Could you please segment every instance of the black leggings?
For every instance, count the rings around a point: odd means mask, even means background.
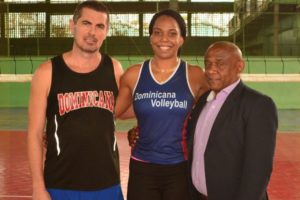
[[[162,165],[156,164],[146,163],[131,159],[130,162],[130,166],[127,196],[127,200],[189,200],[188,181],[188,177],[187,162],[183,162],[178,164],[170,165]]]

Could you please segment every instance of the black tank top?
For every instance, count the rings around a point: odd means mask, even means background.
[[[115,185],[120,183],[119,157],[118,152],[115,135],[114,117],[113,113],[118,90],[115,78],[112,61],[109,56],[102,54],[102,58],[98,67],[90,73],[78,73],[71,70],[65,63],[61,55],[56,57],[52,58],[52,80],[50,92],[48,97],[46,135],[47,133],[47,149],[44,174],[47,188],[52,188],[78,190],[97,190]]]

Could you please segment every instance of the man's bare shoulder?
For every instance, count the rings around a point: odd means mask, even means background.
[[[52,62],[49,60],[46,61],[40,64],[38,68],[35,70],[34,77],[37,76],[46,76],[51,75],[52,69]]]
[[[50,91],[49,90],[51,84],[52,70],[52,64],[50,60],[48,61],[46,61],[41,64],[40,65],[36,70],[33,76],[32,81],[32,86],[35,87],[45,88],[46,91]]]
[[[115,74],[117,81],[118,83],[119,81],[119,80],[124,71],[123,70],[122,64],[117,59],[113,58],[112,57],[112,61]],[[118,84],[119,86],[119,83]]]
[[[119,66],[117,67],[122,66],[120,61],[115,58],[111,57],[113,65],[115,66]]]

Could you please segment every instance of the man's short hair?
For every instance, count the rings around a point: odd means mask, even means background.
[[[73,20],[75,24],[81,16],[82,10],[84,8],[88,8],[96,11],[99,12],[105,13],[107,16],[107,25],[109,22],[109,11],[107,7],[101,2],[94,0],[87,0],[77,5],[74,12],[73,16]]]

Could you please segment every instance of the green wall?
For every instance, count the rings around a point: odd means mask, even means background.
[[[278,83],[280,82],[272,83],[264,83],[250,82],[245,84],[271,97],[274,101],[278,109],[300,109],[300,82],[296,83],[290,83],[292,82],[286,83]]]
[[[279,109],[300,109],[300,83],[259,83],[249,82],[248,85],[259,91],[272,97]],[[300,62],[298,58],[293,58],[289,57],[285,58],[267,57],[269,58],[259,57],[250,57],[245,59],[246,63],[245,73],[293,73],[300,74]],[[0,107],[27,107],[28,103],[30,88],[30,83],[0,83]],[[26,73],[30,73],[35,70],[38,65],[45,60],[49,59],[49,57],[17,57],[13,58],[9,57],[2,57],[0,60],[0,67],[1,73],[10,73],[14,74],[15,70],[19,74]],[[125,69],[133,64],[142,62],[143,60],[152,57],[150,55],[146,56],[113,56],[120,61]],[[203,57],[187,56],[183,56],[183,58],[190,63],[203,66]]]
[[[259,91],[272,97],[276,104],[278,109],[300,109],[300,83],[258,83],[250,82],[246,84],[255,89]],[[30,88],[30,83],[0,83],[0,91],[1,95],[0,102],[0,107],[27,107],[28,103]]]
[[[29,96],[30,90],[30,83],[0,83],[0,92],[1,96],[0,101],[0,107],[27,107],[28,103]]]

